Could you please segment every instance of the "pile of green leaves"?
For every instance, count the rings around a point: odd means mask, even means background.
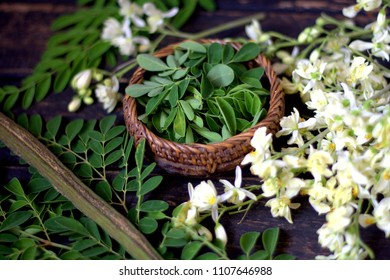
[[[172,141],[189,143],[198,142],[218,142],[226,139],[253,126],[266,116],[266,109],[269,95],[269,91],[262,86],[260,80],[264,72],[263,67],[249,68],[246,63],[259,56],[260,48],[256,43],[246,43],[237,51],[229,44],[211,43],[203,44],[193,41],[185,41],[175,47],[173,54],[167,56],[164,60],[148,54],[137,55],[137,61],[140,66],[147,71],[144,76],[151,76],[143,80],[142,84],[134,84],[127,87],[126,93],[137,99],[138,103],[144,106],[144,111],[138,118],[161,136]]]

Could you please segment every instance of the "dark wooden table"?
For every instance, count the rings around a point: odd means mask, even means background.
[[[0,86],[13,84],[18,85],[23,78],[30,74],[45,48],[45,44],[52,34],[49,24],[59,16],[75,10],[75,1],[69,0],[52,1],[48,0],[13,0],[0,2]],[[313,24],[315,20],[322,12],[337,17],[341,17],[341,9],[354,3],[352,0],[244,0],[233,1],[223,0],[217,0],[218,9],[214,12],[197,11],[193,17],[184,27],[185,31],[194,32],[203,30],[209,27],[258,12],[265,12],[267,16],[262,22],[263,30],[275,30],[295,37],[305,27]],[[278,253],[289,253],[295,255],[299,259],[312,259],[317,255],[330,253],[318,244],[316,231],[324,223],[324,216],[319,216],[303,198],[301,209],[293,211],[294,224],[290,224],[282,218],[272,218],[269,208],[264,206],[265,201],[260,203],[250,211],[245,219],[239,224],[242,215],[234,215],[222,221],[228,231],[230,253],[234,255],[238,251],[239,245],[238,241],[241,234],[248,231],[262,231],[267,228],[278,226],[281,230],[280,242],[277,249]],[[76,114],[67,112],[67,106],[74,92],[69,89],[58,95],[51,94],[43,101],[33,105],[26,113],[31,114],[38,113],[46,120],[57,115],[61,115],[68,120],[77,117],[88,119],[99,119],[106,115],[99,104],[82,109]],[[156,171],[164,175],[163,185],[158,190],[156,197],[169,201],[173,205],[180,203],[188,199],[187,186],[189,178],[169,175],[160,170]],[[0,187],[14,177],[18,177],[21,181],[29,179],[29,174],[25,165],[20,165],[17,158],[13,157],[8,150],[3,148],[0,152]],[[373,227],[363,231],[363,238],[374,251],[377,259],[390,259],[390,240],[385,238],[384,233]],[[240,36],[244,36],[243,27],[218,34],[218,38]],[[246,171],[245,182],[252,185],[258,181]],[[368,21],[363,16],[358,18],[358,22],[363,23]],[[122,119],[121,107],[114,112]],[[227,174],[224,178],[233,180],[234,174]],[[22,111],[18,106],[14,111],[17,115]],[[194,184],[198,183],[202,178],[190,180]]]

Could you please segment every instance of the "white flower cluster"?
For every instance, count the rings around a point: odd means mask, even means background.
[[[71,85],[72,87],[77,93],[72,99],[68,106],[68,110],[71,112],[77,111],[80,107],[82,103],[89,105],[93,103],[92,92],[91,85],[93,80],[99,83],[96,85],[95,94],[99,102],[103,104],[103,108],[109,113],[113,111],[116,106],[118,101],[122,100],[122,95],[118,93],[119,89],[119,82],[115,75],[104,79],[104,76],[100,70],[96,69],[86,69],[75,75],[72,80]]]
[[[300,58],[299,54],[289,55],[284,52],[282,57],[285,67],[278,67],[292,74],[292,79],[283,78],[282,85],[287,93],[299,93],[308,108],[313,111],[313,117],[304,119],[295,107],[291,115],[282,119],[280,123],[281,129],[276,136],[289,136],[287,143],[291,146],[278,153],[271,151],[271,136],[261,127],[255,134],[251,143],[255,151],[247,155],[242,164],[251,163],[251,172],[263,180],[262,190],[265,197],[272,197],[267,203],[273,216],[281,216],[292,222],[290,210],[300,206],[290,201],[299,194],[307,195],[311,205],[320,214],[326,214],[326,222],[318,231],[319,243],[333,253],[325,258],[340,259],[360,259],[372,254],[360,239],[359,225],[365,227],[374,224],[385,233],[385,237],[390,237],[390,87],[388,83],[389,70],[374,59],[360,52],[367,51],[373,56],[389,60],[389,26],[387,22],[385,8],[379,11],[377,22],[371,24],[373,40],[370,46],[357,40],[353,41],[347,37],[328,37],[322,48],[313,50],[308,58]],[[358,0],[353,8],[356,12],[361,9],[369,11],[380,7],[381,1]],[[298,178],[301,173],[311,174],[312,179],[302,179]],[[373,211],[365,213],[365,205],[362,201],[367,201]],[[343,11],[348,14],[349,8]]]
[[[164,18],[169,18],[174,16],[178,13],[178,8],[174,8],[166,12],[165,13],[157,9],[153,3],[145,3],[142,7],[135,3],[133,3],[128,0],[117,0],[120,7],[119,13],[122,18],[122,22],[117,19],[112,17],[105,21],[103,30],[101,36],[102,39],[111,43],[111,44],[119,49],[120,54],[128,56],[135,55],[138,51],[143,52],[147,51],[150,47],[150,42],[148,38],[144,36],[138,36],[133,34],[145,29],[148,24],[148,33],[155,33],[164,23]],[[145,23],[144,16],[146,16],[146,21]]]
[[[219,180],[224,186],[224,194],[218,195],[217,191],[212,181],[203,181],[195,187],[190,183],[188,184],[188,188],[190,200],[182,204],[179,213],[176,218],[176,226],[181,227],[184,223],[184,225],[196,228],[199,235],[205,236],[210,242],[212,239],[212,235],[210,231],[198,223],[202,220],[201,215],[204,214],[211,214],[212,219],[216,223],[215,228],[215,237],[225,246],[227,242],[227,237],[225,229],[219,221],[220,217],[218,212],[218,208],[222,203],[227,202],[238,205],[240,205],[247,197],[252,200],[257,200],[257,197],[249,191],[241,187],[242,181],[242,172],[240,167],[236,167],[236,175],[234,185],[226,180]]]
[[[372,30],[373,34],[371,42],[367,42],[362,40],[355,40],[351,42],[349,46],[354,50],[360,51],[364,51],[369,50],[372,55],[376,57],[379,57],[389,62],[390,56],[389,57],[390,52],[390,29],[386,21],[386,9],[381,9],[377,17],[377,21],[365,27]]]

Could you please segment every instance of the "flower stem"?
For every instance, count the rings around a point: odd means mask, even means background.
[[[344,19],[344,21],[341,21],[334,18],[325,14],[321,14],[321,19],[322,17],[325,21],[325,24],[330,24],[334,25],[338,27],[345,28],[347,28],[351,30],[357,31],[361,31],[363,29],[357,26],[352,24],[347,24]]]
[[[326,136],[330,131],[330,129],[328,128],[326,129],[311,139],[303,145],[293,152],[286,152],[274,153],[276,154],[272,156],[272,159],[277,159],[281,158],[286,155],[296,155],[303,151],[305,151],[311,145],[316,142],[318,142]]]
[[[46,240],[42,238],[36,236],[25,231],[15,228],[16,229],[12,229],[11,231],[17,234],[20,234],[36,240],[45,246],[50,246],[69,251],[73,249],[72,248],[68,246],[51,241],[49,240],[51,239]]]
[[[114,68],[113,74],[119,79],[125,74],[130,71],[137,66],[137,63],[135,58],[134,58],[122,64],[118,67],[115,70]]]
[[[169,26],[170,30],[164,29],[159,31],[163,34],[176,37],[194,40],[208,37],[215,34],[231,29],[244,25],[249,23],[254,19],[260,20],[264,18],[264,13],[259,13],[246,17],[242,18],[222,24],[212,28],[196,33],[191,33],[183,32],[178,30],[173,27]]]

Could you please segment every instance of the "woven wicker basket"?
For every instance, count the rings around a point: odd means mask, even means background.
[[[156,135],[145,126],[138,118],[136,100],[130,96],[126,95],[123,101],[123,107],[126,126],[130,134],[134,137],[136,146],[142,138],[146,138],[146,148],[147,156],[158,164],[162,168],[168,172],[188,176],[201,176],[205,177],[233,170],[236,166],[240,164],[246,154],[253,150],[250,141],[253,136],[255,131],[260,127],[266,126],[269,133],[276,133],[279,127],[279,122],[284,113],[285,102],[284,99],[284,93],[280,85],[280,81],[273,70],[269,61],[264,57],[260,55],[249,63],[249,67],[263,67],[270,84],[270,103],[266,117],[256,125],[245,131],[221,142],[208,144],[197,144],[199,143],[185,144],[177,143],[160,137]],[[145,70],[138,68],[134,73],[129,84],[142,83]],[[162,49],[153,55],[160,58],[165,57],[173,53],[175,43]],[[213,42],[228,43],[220,40],[201,40],[202,43],[209,43]],[[242,46],[237,43],[229,43],[237,50]]]

